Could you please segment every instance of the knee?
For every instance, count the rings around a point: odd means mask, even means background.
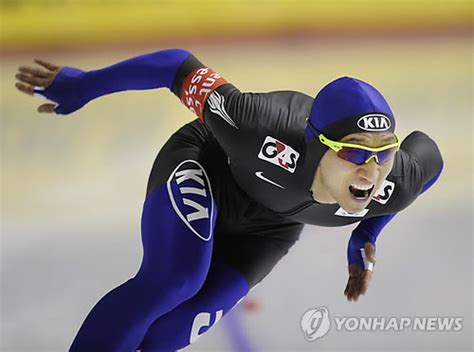
[[[169,297],[169,299],[178,303],[186,300],[192,297],[200,290],[204,283],[205,279],[204,274],[192,272],[186,273],[169,273],[166,275],[155,275],[141,271],[133,278],[142,284],[144,290],[151,291],[157,299],[165,297]]]
[[[198,293],[204,284],[205,278],[198,274],[194,274],[192,275],[176,275],[168,280],[168,286],[175,297],[179,298],[183,301],[188,299],[192,297]]]

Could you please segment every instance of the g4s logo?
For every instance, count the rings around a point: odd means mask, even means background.
[[[291,147],[285,144],[270,136],[267,136],[264,141],[262,145],[259,153],[258,158],[272,163],[282,168],[291,173],[295,171],[297,165],[297,161],[300,155],[298,152]]]

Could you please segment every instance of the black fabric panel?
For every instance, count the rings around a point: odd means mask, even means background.
[[[365,131],[358,127],[357,124],[358,119],[367,114],[361,114],[363,115],[352,116],[342,119],[327,126],[321,131],[327,138],[338,141],[347,135],[354,133],[366,133],[369,131]],[[395,132],[395,121],[392,116],[388,116],[391,121],[391,127],[387,130],[382,132]],[[381,114],[387,116],[386,114],[374,112],[373,114]]]
[[[181,65],[177,73],[171,89],[174,94],[179,98],[180,90],[181,92],[182,83],[186,76],[198,68],[205,66],[192,54],[190,54]]]
[[[421,167],[423,171],[423,183],[425,183],[432,179],[440,170],[443,164],[442,156],[435,142],[426,134],[420,131],[414,131],[404,139],[401,145],[401,149],[408,153],[413,158],[414,158]]]
[[[275,266],[289,251],[291,247],[295,244],[303,226],[300,224],[295,224],[288,228],[281,228],[276,231],[283,235],[284,230],[289,239],[273,238],[270,236],[248,235],[242,234],[238,237],[215,233],[213,260],[221,261],[231,266],[243,274],[251,288],[264,279],[272,270]]]
[[[159,153],[154,163],[149,179],[147,190],[147,195],[158,187],[166,183],[171,173],[180,162],[191,159],[199,162],[205,170],[211,183],[213,197],[217,205],[217,218],[214,231],[214,245],[212,261],[221,261],[231,266],[243,274],[251,288],[263,279],[289,250],[299,238],[303,225],[294,221],[284,218],[267,208],[251,199],[237,184],[233,178],[229,168],[227,157],[205,125],[196,119],[182,127],[168,140]]]
[[[185,125],[172,135],[159,152],[154,162],[149,178],[147,188],[147,195],[159,186],[166,183],[171,173],[180,162],[191,159],[199,162],[204,168],[211,179],[211,170],[226,164],[226,157],[206,127],[197,119]]]

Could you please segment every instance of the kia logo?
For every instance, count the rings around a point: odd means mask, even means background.
[[[369,131],[385,131],[391,128],[391,121],[387,116],[379,114],[370,114],[361,117],[357,122],[358,127],[364,130]]]
[[[202,240],[207,241],[211,240],[216,212],[214,200],[212,194],[210,181],[203,167],[197,161],[191,160],[185,160],[178,165],[169,178],[167,184],[168,192],[171,203],[175,212],[192,232]]]

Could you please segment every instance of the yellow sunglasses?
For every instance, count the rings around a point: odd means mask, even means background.
[[[331,140],[320,133],[318,137],[321,143],[327,146],[331,149],[336,152],[338,157],[358,165],[361,165],[365,163],[369,163],[372,158],[379,164],[383,164],[391,159],[400,148],[400,144],[401,144],[399,136],[395,133],[396,142],[391,144],[375,148],[354,144],[335,141]]]

